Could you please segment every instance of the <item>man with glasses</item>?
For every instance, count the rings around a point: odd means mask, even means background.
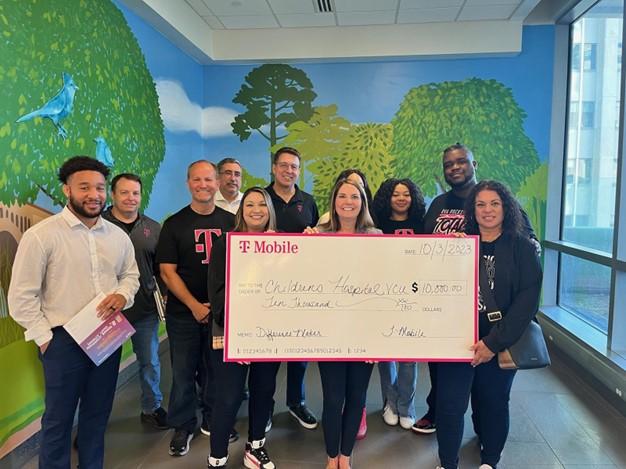
[[[240,205],[243,194],[240,190],[242,183],[242,167],[238,160],[232,157],[228,157],[223,159],[217,164],[219,189],[215,196],[215,205],[235,215]]]
[[[312,196],[299,188],[296,183],[299,177],[301,160],[299,152],[295,148],[283,147],[276,151],[273,157],[272,172],[275,181],[266,188],[271,197],[276,214],[278,231],[289,233],[302,233],[307,226],[312,227],[317,224],[319,217],[318,208]],[[308,362],[289,362],[287,376],[287,404],[290,414],[305,428],[314,430],[317,426],[317,420],[305,404],[304,378]],[[271,428],[271,415],[268,424],[268,429]]]

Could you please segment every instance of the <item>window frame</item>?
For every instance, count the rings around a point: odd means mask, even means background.
[[[626,141],[626,133],[624,102],[626,94],[626,68],[618,67],[621,79],[619,93],[619,122],[615,192],[615,211],[612,248],[610,253],[593,249],[563,240],[567,178],[567,152],[570,111],[570,93],[573,49],[572,24],[580,19],[602,0],[583,0],[566,13],[555,25],[555,54],[553,84],[553,103],[548,181],[548,193],[544,247],[544,277],[542,313],[589,346],[609,358],[615,357],[617,362],[623,363],[626,358],[626,227],[620,229],[626,218],[626,203],[622,204],[620,200],[626,200],[626,166],[624,162],[624,145]],[[560,267],[562,254],[608,267],[610,271],[608,326],[606,335],[595,326],[587,322],[575,313],[560,306]],[[626,22],[622,19],[622,34],[618,41],[624,44],[626,37]],[[621,61],[624,62],[625,49],[621,48]],[[623,4],[626,13],[626,0]],[[565,79],[566,87],[561,86]],[[581,45],[580,54],[584,53]]]

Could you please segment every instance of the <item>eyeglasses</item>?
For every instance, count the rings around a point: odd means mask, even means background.
[[[243,174],[239,171],[225,170],[220,172],[221,175],[225,175],[229,177],[241,177],[242,175]]]
[[[292,169],[294,171],[298,171],[299,169],[299,165],[286,163],[287,162],[279,162],[281,163],[276,163],[276,164],[279,168],[284,170],[288,169]]]

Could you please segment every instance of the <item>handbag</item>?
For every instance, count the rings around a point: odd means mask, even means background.
[[[549,355],[541,327],[533,318],[529,323],[521,337],[512,345],[502,351],[498,352],[498,364],[500,368],[505,370],[532,369],[547,367],[551,364]],[[497,307],[493,293],[488,283],[484,261],[481,256],[479,270],[480,284],[487,287],[480,290],[489,315],[497,313],[502,317]]]
[[[533,369],[546,367],[551,364],[549,355],[541,327],[535,320],[531,321],[518,341],[506,349],[498,353],[498,363],[500,368],[508,370],[521,369]]]

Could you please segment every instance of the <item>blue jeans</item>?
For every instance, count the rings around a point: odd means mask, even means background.
[[[209,353],[210,349],[210,330],[208,325],[198,323],[190,313],[171,313],[166,315],[166,325],[170,346],[170,351],[172,366],[172,385],[168,409],[168,424],[176,430],[184,429],[193,433],[197,427],[196,411],[198,406],[198,396],[202,405],[203,418],[210,422],[215,387]],[[196,379],[200,385],[199,396],[196,388]]]
[[[458,464],[458,455],[462,440],[464,423],[464,415],[467,409],[471,392],[475,415],[473,420],[481,443],[481,464],[488,464],[496,468],[507,438],[509,429],[509,399],[512,384],[516,371],[499,369],[496,356],[491,360],[474,368],[469,363],[438,363],[437,368],[437,405],[436,416],[437,436],[441,466],[447,469],[456,469]]]
[[[81,468],[98,469],[103,467],[104,455],[104,435],[112,407],[117,382],[121,353],[121,347],[99,366],[95,365],[74,340],[61,326],[52,329],[53,337],[44,354],[40,356],[43,366],[45,386],[45,410],[42,417],[41,444],[39,456],[39,468],[44,469],[70,469],[71,437],[74,415],[80,399],[80,405],[78,419],[78,461]]]
[[[407,417],[416,418],[415,408],[414,404],[417,379],[418,374],[416,362],[380,362],[378,365],[379,369],[383,402],[391,408],[394,413],[398,414],[402,417]]]
[[[142,393],[141,398],[141,406],[144,413],[149,414],[153,412],[161,406],[163,397],[160,388],[160,362],[158,352],[159,346],[158,335],[159,321],[156,313],[140,319],[132,324],[136,332],[131,338],[133,350],[136,355],[139,366],[139,376]]]

